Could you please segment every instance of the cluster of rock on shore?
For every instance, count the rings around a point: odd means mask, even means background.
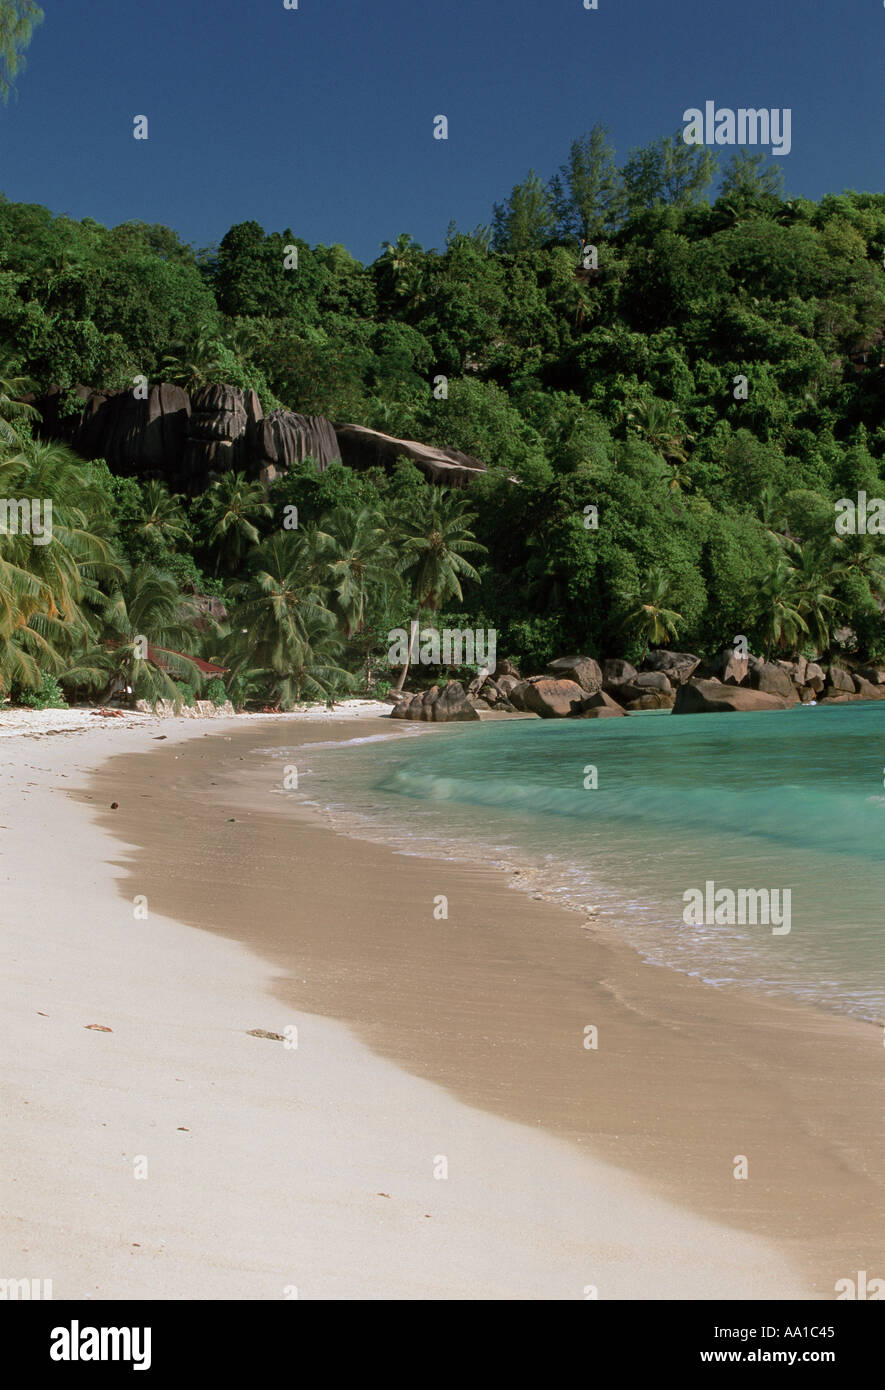
[[[546,718],[615,718],[644,710],[669,710],[674,714],[784,709],[799,703],[834,703],[885,698],[885,667],[822,665],[804,659],[766,661],[756,656],[741,657],[727,650],[707,662],[691,654],[662,650],[650,653],[638,669],[623,659],[608,659],[601,664],[587,656],[562,657],[550,663],[546,674],[523,678],[510,661],[499,661],[492,676],[479,676],[466,687],[456,681],[417,693],[393,693],[391,718],[442,722],[480,719],[482,712],[527,713]]]

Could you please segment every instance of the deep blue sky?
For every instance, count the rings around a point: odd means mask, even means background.
[[[466,231],[491,219],[492,208],[532,166],[545,178],[564,162],[571,140],[599,121],[609,124],[620,159],[633,147],[681,127],[683,110],[712,98],[721,106],[791,107],[794,149],[782,163],[789,192],[814,198],[846,187],[885,192],[885,106],[882,75],[885,46],[885,6],[878,0],[599,0],[599,11],[584,11],[583,0],[300,0],[297,12],[271,0],[42,0],[46,16],[32,43],[17,94],[0,113],[0,188],[11,198],[112,225],[133,218],[170,225],[198,247],[218,241],[232,223],[255,218],[269,231],[290,227],[309,242],[339,242],[364,261],[376,258],[381,242],[406,230],[427,246],[442,246],[450,218]],[[450,119],[448,143],[432,139],[432,118],[442,112]],[[132,117],[150,117],[150,140],[132,140]]]

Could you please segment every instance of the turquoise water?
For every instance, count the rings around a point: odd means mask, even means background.
[[[655,963],[683,970],[713,982],[744,984],[870,1018],[885,1019],[885,708],[885,703],[799,708],[781,713],[675,717],[655,714],[610,721],[508,721],[448,726],[408,736],[302,750],[304,795],[327,809],[343,828],[392,841],[406,851],[485,860],[507,867],[514,883],[587,911],[600,932],[614,931]],[[771,925],[735,922],[685,924],[685,892],[709,881],[719,888],[791,892],[789,933],[773,933]],[[585,789],[586,767],[596,766],[598,788]]]

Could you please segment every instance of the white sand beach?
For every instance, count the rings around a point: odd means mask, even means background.
[[[661,1198],[637,1178],[534,1127],[509,1121],[467,1104],[376,1054],[344,1023],[281,1006],[274,969],[245,946],[150,911],[143,921],[120,889],[125,849],[84,801],[91,773],[112,755],[178,746],[243,728],[243,720],[201,722],[137,717],[107,721],[78,712],[19,713],[0,730],[0,916],[3,956],[0,1014],[5,1045],[3,1091],[2,1274],[51,1280],[55,1299],[585,1299],[641,1298],[807,1297],[815,1292],[790,1255],[775,1244],[702,1217]],[[249,1034],[252,1029],[283,1035],[296,1025],[298,1048]]]

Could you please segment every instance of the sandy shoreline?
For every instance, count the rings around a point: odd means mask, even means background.
[[[11,1065],[4,1090],[4,1131],[16,1174],[2,1183],[6,1277],[53,1278],[55,1297],[283,1298],[293,1285],[304,1298],[583,1298],[589,1285],[603,1298],[832,1297],[835,1279],[875,1267],[882,1236],[880,1036],[863,1025],[723,994],[587,938],[570,914],[512,892],[494,871],[395,855],[385,847],[338,836],[294,804],[272,797],[281,769],[253,748],[329,737],[324,724],[274,720],[257,731],[229,720],[202,726],[169,720],[132,728],[3,742],[0,849],[5,957],[2,1011]],[[298,1049],[247,1034],[254,1028],[281,1034],[296,1025]],[[447,893],[449,921],[433,922],[432,898]],[[734,1155],[749,1156],[750,1180],[733,1179]],[[599,1050],[583,1048],[585,1025],[599,1027]],[[135,895],[147,897],[147,919],[135,918]],[[354,733],[392,727],[363,718]],[[148,1178],[133,1176],[138,1157],[147,1158]]]

